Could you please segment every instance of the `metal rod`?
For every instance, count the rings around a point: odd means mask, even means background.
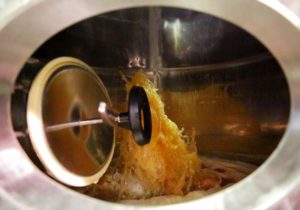
[[[45,131],[47,132],[51,132],[60,130],[64,129],[69,128],[80,126],[84,126],[98,124],[104,123],[102,119],[89,119],[87,120],[75,121],[62,123],[48,126],[45,127]],[[27,129],[24,131],[15,131],[15,134],[17,138],[20,138],[28,136],[29,133]]]
[[[156,88],[158,86],[159,78],[159,74],[158,70],[162,67],[162,62],[160,49],[161,37],[160,29],[161,27],[161,17],[162,13],[161,8],[149,8],[149,69],[154,75],[154,84]]]
[[[62,129],[80,126],[84,126],[88,125],[99,124],[103,123],[103,120],[101,119],[87,119],[89,120],[84,120],[68,122],[63,123],[59,124],[53,125],[48,126],[45,128],[46,132],[50,132],[60,130]]]

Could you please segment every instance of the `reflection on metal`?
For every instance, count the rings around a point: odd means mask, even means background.
[[[147,39],[148,53],[148,66],[146,66],[146,58],[141,55],[147,53],[135,54],[129,58],[127,69],[119,65],[120,58],[116,63],[114,67],[104,68],[105,64],[92,67],[102,79],[106,86],[115,105],[119,107],[125,107],[126,95],[122,75],[128,79],[135,73],[138,68],[143,68],[151,80],[155,82],[164,100],[168,115],[189,134],[194,128],[200,152],[207,153],[225,152],[233,154],[248,155],[252,153],[261,154],[266,158],[276,146],[285,130],[265,129],[263,123],[272,126],[287,123],[289,107],[289,96],[284,76],[278,64],[271,54],[258,42],[248,34],[229,23],[217,18],[188,10],[154,7],[147,9],[143,8],[134,10],[118,11],[98,16],[94,19],[84,21],[62,32],[46,43],[33,55],[40,57],[29,59],[38,62],[28,62],[31,66],[26,74],[32,69],[38,69],[42,62],[43,54],[53,56],[51,48],[65,42],[62,37],[70,38],[72,44],[77,47],[78,43],[73,42],[78,34],[85,34],[86,26],[90,24],[92,28],[100,23],[106,25],[115,25],[126,28],[133,24],[132,33],[135,34],[139,31],[148,30]],[[96,30],[86,34],[85,42],[93,42],[94,37],[97,37],[97,42],[120,46],[122,45],[122,33],[116,33],[114,28],[107,27],[102,30]],[[193,119],[188,115],[178,115],[176,110],[184,110],[188,113],[190,109],[196,110]],[[88,59],[95,63],[93,50],[88,48]],[[115,58],[116,52],[103,51]],[[109,40],[112,37],[120,42],[116,43]],[[27,85],[16,86],[19,91]],[[104,36],[105,33],[114,34],[110,37]],[[219,143],[219,141],[226,142],[226,147]],[[24,136],[25,132],[20,132],[17,136]],[[66,126],[59,124],[55,129]],[[256,164],[261,164],[262,160],[258,163],[254,157]],[[136,44],[131,41],[128,45]],[[221,42],[222,38],[227,40]],[[211,122],[212,117],[215,121]]]
[[[89,125],[100,124],[104,123],[102,119],[88,119],[90,120],[86,120],[74,121],[62,123],[60,124],[50,125],[45,128],[46,132],[51,132],[60,130],[68,128],[77,127],[85,126]]]
[[[222,70],[231,68],[235,68],[246,65],[249,65],[265,61],[274,59],[274,57],[269,53],[263,53],[259,54],[235,60],[219,63],[210,64],[198,66],[187,67],[183,67],[163,68],[159,69],[160,73],[168,73],[174,71],[182,73],[186,73],[205,72],[211,71]]]
[[[60,123],[58,124],[46,126],[45,129],[46,132],[51,132],[60,130],[68,128],[77,127],[85,126],[89,125],[100,124],[104,123],[102,119],[89,119],[87,120],[73,121]],[[28,133],[28,130],[24,131],[15,131],[17,138],[26,137],[27,137]]]
[[[161,34],[163,42],[159,45],[161,49],[163,65],[164,68],[188,67],[200,66],[215,63],[223,63],[232,60],[236,60],[255,55],[267,52],[263,45],[255,40],[251,35],[244,31],[240,30],[234,25],[221,19],[203,14],[194,12],[190,10],[182,10],[174,8],[172,9],[162,9],[162,19],[163,25],[161,28]]]
[[[105,123],[114,127],[115,125],[116,127],[119,122],[120,124],[120,113],[110,107],[109,106],[109,105],[103,102],[100,102],[98,109],[98,111],[101,117]]]
[[[4,176],[8,178],[13,174],[17,176],[15,178],[5,182],[1,181],[4,179],[0,179],[0,185],[4,185],[13,184],[16,180],[14,179],[23,179],[30,175],[34,170],[34,167],[26,162],[22,157],[22,153],[13,147],[12,149],[8,149],[1,151],[0,156],[1,161],[2,165],[6,169],[4,173],[0,173],[0,176]],[[1,207],[1,202],[0,205]]]
[[[34,149],[40,160],[50,173],[50,174],[63,183],[73,186],[84,186],[96,182],[103,174],[106,170],[111,160],[114,149],[114,129],[103,124],[90,124],[86,126],[78,127],[72,127],[63,125],[62,123],[89,119],[98,118],[98,107],[99,101],[111,102],[102,83],[91,69],[84,63],[76,59],[68,57],[62,57],[49,62],[40,72],[33,82],[28,95],[27,116],[28,132]],[[50,127],[51,132],[46,132],[49,125],[58,125],[58,127]]]
[[[174,46],[176,55],[180,58],[181,57],[180,50],[181,50],[179,44],[180,46],[180,41],[183,37],[182,36],[182,29],[180,20],[177,17],[177,19],[171,22],[170,22],[166,20],[164,22],[163,28],[166,30],[170,30],[172,31],[172,35],[174,40]]]
[[[162,12],[162,8],[149,8],[149,65],[148,67],[149,71],[153,73],[154,77],[154,83],[156,87],[158,84],[159,79],[159,75],[158,70],[162,67],[161,46],[162,39],[161,34],[161,28],[162,16],[161,18]]]
[[[108,11],[140,6],[155,6],[159,5],[190,9],[185,11],[191,22],[196,16],[201,18],[194,28],[199,29],[199,25],[203,25],[202,29],[206,32],[202,38],[195,33],[190,33],[195,42],[189,42],[186,49],[191,49],[182,60],[174,56],[172,40],[166,40],[167,34],[163,35],[162,58],[164,67],[183,67],[200,66],[213,63],[220,63],[260,54],[265,52],[265,48],[261,45],[256,45],[257,40],[229,25],[223,27],[220,19],[199,13],[194,17],[195,11],[201,11],[227,20],[245,29],[263,42],[279,62],[285,74],[288,84],[288,104],[280,97],[287,96],[277,83],[282,84],[281,77],[268,79],[272,74],[268,69],[278,69],[278,65],[271,64],[267,61],[250,65],[249,71],[244,71],[247,65],[241,66],[235,69],[222,69],[230,74],[230,78],[223,74],[202,74],[201,77],[191,76],[192,80],[184,81],[192,86],[180,90],[188,90],[197,87],[204,87],[210,85],[204,81],[217,82],[220,88],[239,101],[241,98],[250,110],[263,110],[256,115],[270,121],[262,121],[258,129],[267,130],[277,124],[287,128],[282,141],[273,154],[262,167],[243,181],[219,193],[200,200],[195,200],[177,205],[165,205],[166,209],[183,208],[224,209],[255,209],[276,208],[281,209],[292,208],[299,209],[299,170],[300,158],[297,154],[300,148],[299,139],[299,77],[294,77],[299,74],[300,58],[299,48],[300,44],[298,28],[288,18],[292,13],[282,6],[277,4],[275,9],[273,1],[253,1],[237,0],[233,3],[223,0],[212,1],[208,0],[175,1],[161,0],[128,1],[91,1],[74,1],[71,6],[64,1],[55,0],[47,1],[25,8],[23,13],[14,14],[12,22],[3,21],[0,25],[7,25],[0,33],[0,74],[1,80],[13,84],[24,63],[34,51],[56,33],[63,30],[71,24]],[[135,33],[141,29],[130,24],[122,29],[112,24],[102,28],[106,21],[97,26],[94,21],[90,28],[87,23],[80,33],[67,33],[63,36],[54,38],[47,48],[43,48],[36,54],[46,60],[62,55],[72,55],[82,59],[90,64],[98,67],[98,75],[103,75],[115,101],[119,100],[123,90],[118,89],[122,83],[121,77],[116,77],[119,73],[117,68],[128,65],[128,54],[123,49],[130,51],[137,46],[141,47],[143,52],[148,52],[148,48],[143,44],[148,42],[145,33]],[[1,193],[10,197],[4,201],[14,208],[19,207],[23,209],[41,209],[46,207],[50,209],[116,209],[121,207],[127,209],[133,206],[122,206],[111,203],[99,201],[74,193],[54,183],[38,171],[34,166],[24,179],[15,173],[4,175],[6,164],[0,159]],[[20,151],[21,159],[27,164],[32,164],[18,146],[12,129],[9,106],[10,98],[0,96],[1,126],[0,132],[1,140],[0,153],[9,148],[15,148]],[[181,76],[179,77],[172,77],[169,83],[165,80],[161,87],[174,91],[180,89]],[[281,112],[287,110],[280,108],[282,101],[290,108],[289,124],[276,122],[278,116],[287,116]],[[116,34],[121,35],[120,43],[111,46],[113,37],[109,34],[117,28]],[[213,149],[218,145],[226,144],[220,138],[218,142],[212,142]],[[106,37],[106,43],[89,37]],[[135,47],[118,44],[122,43],[128,43],[128,36]],[[219,99],[216,97],[208,103],[208,107]],[[122,31],[134,32],[135,36],[130,36]],[[258,100],[264,98],[269,99],[271,95],[274,100],[265,101]],[[225,87],[219,81],[229,81]],[[117,69],[111,73],[113,77],[108,74],[111,69]],[[80,11],[74,15],[74,8]],[[101,30],[104,36],[97,36]],[[143,206],[134,206],[138,209],[143,209]],[[253,84],[252,76],[257,79]],[[40,19],[46,16],[52,19]],[[223,109],[221,104],[217,109]],[[182,28],[185,21],[181,21]],[[138,38],[139,42],[132,42]],[[246,100],[249,96],[253,100]],[[10,92],[14,91],[11,85]],[[261,73],[262,68],[266,74]],[[9,180],[15,180],[14,184]]]
[[[276,124],[264,123],[262,124],[261,125],[261,130],[264,131],[275,134],[278,133],[284,133],[284,132],[287,128],[287,124],[279,124],[281,123]]]
[[[134,57],[129,57],[129,61],[127,65],[128,68],[145,68],[146,66],[146,59],[144,58],[139,57],[141,56],[132,56]]]

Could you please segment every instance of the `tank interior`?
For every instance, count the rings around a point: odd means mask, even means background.
[[[130,79],[137,70],[142,69],[156,86],[165,106],[166,113],[183,131],[184,135],[193,136],[200,156],[218,158],[233,161],[238,161],[256,166],[261,165],[275,149],[284,134],[288,122],[290,107],[290,99],[288,86],[283,72],[279,64],[269,51],[254,37],[242,29],[222,19],[195,11],[174,8],[152,7],[146,8],[132,8],[99,15],[80,22],[67,28],[49,39],[28,59],[16,82],[15,91],[12,97],[12,117],[15,131],[20,142],[24,149],[30,153],[30,142],[26,134],[26,110],[27,94],[33,79],[44,64],[59,56],[69,56],[77,58],[91,66],[106,86],[114,106],[122,109],[126,101],[125,83],[122,76]],[[29,154],[36,164],[43,168],[34,154]]]

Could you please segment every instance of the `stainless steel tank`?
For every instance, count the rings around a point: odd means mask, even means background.
[[[154,206],[156,208],[257,209],[297,209],[299,204],[297,198],[300,182],[298,165],[300,161],[297,154],[300,148],[299,137],[300,132],[299,128],[300,50],[300,20],[297,15],[299,6],[296,1],[250,1],[240,0],[229,2],[224,0],[212,1],[129,1],[38,1],[6,1],[0,2],[0,88],[1,135],[0,152],[0,205],[1,209],[86,209],[105,208],[110,209],[147,208],[147,206],[124,205],[95,199],[75,192],[52,180],[38,169],[43,167],[31,149],[30,141],[26,135],[26,105],[29,88],[35,76],[46,63],[57,57],[70,56],[83,60],[91,66],[102,80],[107,89],[113,104],[120,108],[125,102],[124,82],[121,75],[130,78],[137,69],[143,69],[156,85],[165,104],[166,114],[189,134],[195,136],[200,155],[250,163],[259,167],[252,174],[233,186],[204,198],[171,205]]]

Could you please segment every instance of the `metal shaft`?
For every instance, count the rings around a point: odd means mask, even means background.
[[[59,124],[47,126],[45,129],[46,129],[46,132],[50,132],[59,130],[63,129],[68,128],[79,126],[83,126],[97,124],[103,123],[103,120],[101,119],[87,119],[89,120],[85,120],[75,121],[67,122]]]

